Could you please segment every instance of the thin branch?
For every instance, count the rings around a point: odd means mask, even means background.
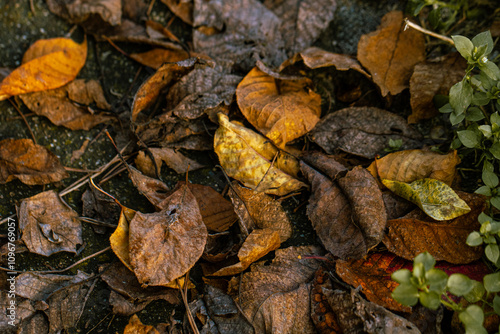
[[[19,113],[27,127],[30,133],[34,143],[37,144],[37,142],[33,132],[27,120],[24,115],[18,107],[10,98],[8,100],[11,104],[16,110]]]
[[[443,35],[438,34],[429,30],[425,29],[418,25],[412,22],[407,18],[405,18],[404,23],[405,21],[405,26],[404,30],[405,30],[409,27],[428,35],[442,40],[449,44],[453,46],[455,45],[453,40],[450,38]]]

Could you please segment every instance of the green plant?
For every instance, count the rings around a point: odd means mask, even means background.
[[[448,276],[444,271],[434,268],[436,262],[431,254],[424,252],[415,257],[414,261],[413,270],[403,269],[396,271],[392,274],[392,279],[400,284],[392,292],[392,297],[403,305],[414,306],[419,302],[424,306],[435,311],[442,304],[459,313],[459,319],[463,324],[467,334],[488,333],[483,326],[485,316],[484,309],[486,305],[490,305],[499,316],[500,314],[500,280],[500,272],[495,273],[484,276],[483,282],[472,280],[463,274],[455,273]],[[449,294],[458,297],[462,297],[470,303],[468,306],[463,306],[453,301]],[[471,303],[477,303],[481,305]]]
[[[468,0],[454,0],[446,2],[447,1],[433,0],[408,0],[406,11],[416,17],[424,8],[428,6],[432,7],[428,15],[428,20],[433,29],[438,30],[446,30],[456,22],[457,18],[461,17],[468,9]]]

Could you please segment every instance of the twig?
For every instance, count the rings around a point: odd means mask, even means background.
[[[117,224],[113,224],[104,222],[88,217],[79,217],[78,219],[87,223],[98,226],[102,226],[106,227],[115,228],[117,227]]]
[[[16,110],[19,113],[27,127],[30,133],[34,143],[37,144],[37,142],[33,132],[23,113],[21,111],[15,103],[9,98],[8,100],[11,104]]]
[[[185,305],[186,311],[191,328],[195,334],[200,334],[197,327],[193,317],[189,308],[189,306],[187,298],[187,290],[189,279],[189,270],[186,274],[184,282],[184,286],[181,288],[178,280],[176,281],[178,286],[181,293],[182,298]]]
[[[30,0],[30,9],[32,13],[34,16],[36,15],[35,8],[33,1],[34,0]]]
[[[152,11],[155,1],[156,0],[152,0],[149,5],[147,12],[147,17],[150,18],[150,15]]]
[[[79,313],[77,321],[74,323],[78,324],[84,311],[86,303],[87,303],[88,299],[94,288],[98,280],[94,278],[94,280],[90,288],[85,297],[84,301],[83,301],[80,313]]]
[[[87,333],[88,334],[91,332],[101,324],[108,316],[112,314],[112,312],[109,312],[106,316],[99,321],[95,326],[90,329]]]
[[[1,225],[7,222],[11,219],[13,219],[16,215],[17,214],[14,214],[10,215],[11,216],[5,218],[0,221],[0,225]]]
[[[418,25],[412,22],[407,18],[405,18],[404,23],[405,21],[405,25],[404,30],[405,30],[409,27],[428,35],[442,40],[453,46],[455,45],[453,40],[450,38],[443,35],[438,34],[426,29],[425,29]]]

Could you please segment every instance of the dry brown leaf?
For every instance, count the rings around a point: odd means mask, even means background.
[[[29,185],[41,185],[60,181],[69,176],[60,162],[57,156],[41,145],[34,144],[31,139],[5,139],[0,142],[0,183],[7,183],[17,178],[22,182]]]
[[[471,247],[466,244],[467,237],[472,231],[479,230],[480,226],[477,217],[485,209],[485,198],[477,194],[470,194],[462,192],[456,192],[463,199],[472,210],[469,213],[447,221],[436,221],[422,213],[420,209],[416,209],[400,219],[390,220],[387,223],[387,230],[385,235],[383,241],[389,251],[408,260],[412,260],[416,256],[425,251],[429,252],[437,261],[444,260],[450,263],[459,264],[465,264],[480,259],[483,253],[482,247]]]
[[[157,329],[150,325],[144,325],[136,314],[134,314],[129,320],[129,322],[125,328],[124,330],[124,334],[160,334],[160,333]]]
[[[83,243],[82,236],[82,227],[77,213],[65,205],[54,190],[42,192],[32,197],[22,200],[18,211],[19,223],[19,227],[22,233],[22,238],[30,252],[46,256],[59,252],[64,251],[76,253],[76,246]]]
[[[467,66],[467,61],[458,53],[454,53],[446,56],[438,62],[432,62],[428,61],[415,65],[413,73],[410,80],[410,101],[412,109],[412,113],[408,118],[408,123],[416,123],[424,119],[429,119],[439,114],[438,109],[434,106],[433,99],[436,94],[447,95],[450,89],[453,84],[462,80]]]
[[[96,219],[105,222],[112,224],[116,224],[120,216],[122,208],[115,201],[92,186],[83,193],[82,198],[82,216]]]
[[[174,33],[171,32],[169,28],[158,22],[151,20],[147,20],[145,23],[147,33],[151,38],[158,39],[163,39],[165,38],[171,41],[176,43],[181,44],[181,42]]]
[[[456,149],[445,155],[430,151],[420,150],[406,150],[403,151],[391,153],[382,158],[375,160],[368,168],[371,174],[377,178],[409,183],[419,179],[428,178],[439,180],[451,186],[456,174],[456,166],[460,163],[460,159],[457,154]]]
[[[162,202],[162,211],[150,214],[136,213],[129,225],[130,261],[138,280],[143,286],[154,285],[166,285],[183,275],[196,263],[203,253],[207,237],[207,230],[204,224],[195,198],[187,186],[182,186]]]
[[[190,25],[193,25],[193,0],[160,0],[165,4],[166,4],[171,11],[184,22]]]
[[[171,189],[163,182],[155,178],[149,177],[143,174],[139,171],[133,167],[129,166],[129,176],[133,183],[140,193],[146,197],[155,207],[161,209],[160,203],[166,199]]]
[[[129,55],[131,58],[144,65],[155,69],[159,69],[164,63],[169,62],[169,63],[182,61],[188,59],[190,56],[185,50],[171,49],[156,48],[149,51],[141,53],[132,53]]]
[[[270,194],[282,196],[299,189],[306,185],[294,177],[298,172],[298,164],[295,158],[284,152],[280,151],[266,138],[236,123],[229,121],[228,117],[223,114],[219,114],[219,129],[216,131],[214,139],[214,149],[218,156],[221,164],[227,174],[243,183],[246,186],[257,191],[261,191]]]
[[[98,108],[108,110],[112,107],[106,101],[100,84],[94,80],[86,81],[81,79],[73,81],[67,85],[59,88],[46,91],[20,95],[20,97],[29,109],[38,115],[47,117],[53,124],[67,127],[72,130],[88,130],[101,123],[109,121],[114,117],[99,113],[94,114],[92,109],[86,106],[95,103]]]
[[[340,333],[341,329],[336,315],[333,311],[324,293],[325,290],[332,289],[332,284],[327,271],[321,266],[316,272],[312,283],[310,299],[311,307],[311,318],[317,330],[318,334],[331,334]],[[351,326],[351,328],[355,328],[355,326]]]
[[[249,122],[270,139],[280,148],[284,148],[287,143],[305,134],[314,128],[319,119],[321,112],[321,97],[306,87],[306,81],[277,80],[254,67],[239,84],[236,93],[238,105]]]
[[[87,43],[86,39],[82,44],[75,43],[73,40],[65,38],[56,38],[52,39],[39,40],[32,45],[26,52],[23,58],[23,64],[8,75],[0,84],[0,101],[12,96],[34,92],[43,91],[60,87],[75,79],[75,78],[85,63],[87,55]]]
[[[401,147],[404,149],[416,148],[422,146],[421,137],[420,133],[408,126],[406,120],[400,116],[379,108],[373,107],[350,107],[333,112],[322,118],[311,133],[313,140],[324,149],[328,154],[335,154],[337,149],[366,158],[372,159],[378,154],[384,153],[384,149],[389,147],[389,139],[397,140],[400,139],[403,143]]]
[[[328,155],[320,152],[314,152],[308,151],[301,154],[300,158],[310,166],[314,168],[323,174],[327,176],[332,180],[335,180],[340,174],[349,171],[339,160],[337,156],[332,155]]]
[[[156,170],[151,160],[150,156],[145,154],[144,151],[140,151],[135,161],[137,168],[147,175],[152,177],[156,177],[156,171],[160,173],[163,161],[169,168],[174,169],[176,173],[181,174],[196,170],[205,167],[205,166],[197,162],[170,148],[165,147],[163,148],[149,148],[149,152],[153,155],[156,166]]]
[[[371,73],[373,81],[379,86],[382,96],[386,96],[389,93],[395,95],[408,87],[409,81],[415,65],[425,59],[425,42],[424,35],[420,32],[413,29],[404,29],[403,14],[401,11],[393,11],[386,14],[382,19],[378,30],[365,35],[362,35],[358,43],[358,59],[363,66]]]
[[[9,294],[8,290],[0,290],[0,307],[5,311],[0,313],[0,332],[7,334],[13,334],[18,333],[16,329],[21,328],[24,324],[25,320],[27,321],[35,315],[36,311],[29,300],[16,300],[16,310],[15,314],[11,314],[7,307],[12,308],[10,302],[13,299],[9,297],[10,292]],[[12,326],[12,321],[14,321],[14,326]],[[38,333],[43,333],[45,332],[35,332]],[[48,329],[47,331],[45,333],[48,333]]]
[[[82,23],[86,21],[93,16],[99,16],[102,21],[112,26],[118,25],[121,23],[122,11],[122,0],[95,0],[89,1],[81,0],[69,1],[47,0],[47,5],[51,12],[75,24]]]
[[[21,297],[34,301],[44,301],[55,291],[61,288],[79,283],[89,278],[91,276],[79,270],[77,275],[67,275],[45,274],[41,274],[34,272],[25,272],[16,277],[16,294]]]

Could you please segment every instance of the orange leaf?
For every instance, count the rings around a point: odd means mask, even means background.
[[[87,53],[87,43],[86,39],[82,44],[75,43],[73,40],[65,38],[53,38],[55,39],[40,40],[35,43],[28,49],[23,58],[23,64],[4,79],[0,85],[0,101],[12,96],[27,93],[52,89],[60,87],[73,80],[85,64]]]

